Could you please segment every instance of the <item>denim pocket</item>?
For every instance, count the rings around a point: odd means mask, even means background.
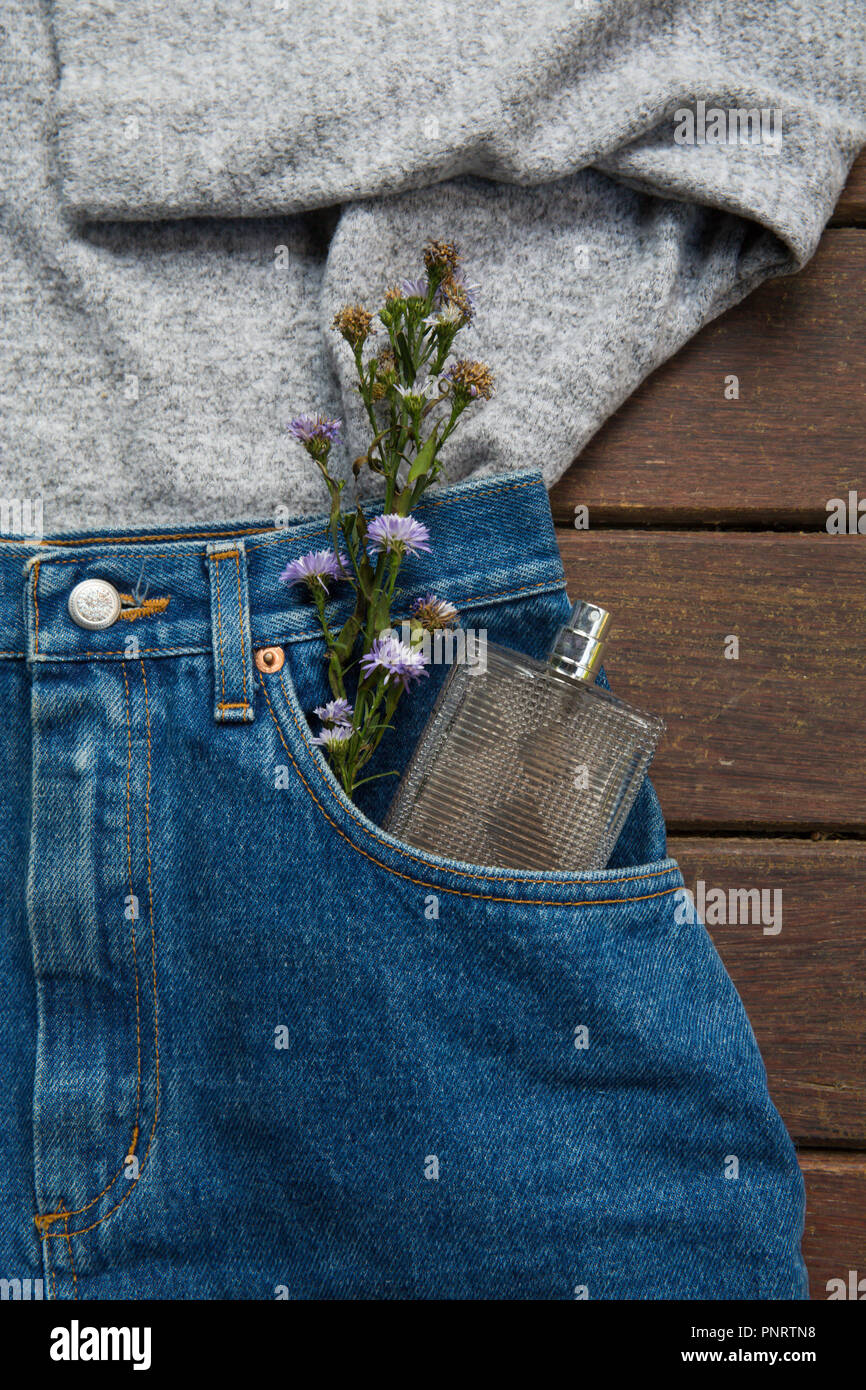
[[[489,885],[510,901],[523,890],[536,892],[546,885],[561,891],[576,885],[610,886],[632,899],[644,891],[669,893],[682,884],[675,861],[664,858],[638,866],[627,866],[587,872],[515,870],[467,864],[418,849],[393,837],[346,796],[317,747],[291,681],[280,675],[262,677],[265,701],[283,748],[306,792],[318,808],[329,829],[364,856],[370,856],[379,866],[397,874],[434,876],[440,885],[455,877]]]
[[[470,605],[460,610],[460,625],[467,637],[507,646],[540,660],[545,656],[561,623],[567,618],[572,608],[563,586],[552,585],[547,592],[510,595],[493,602]],[[364,775],[372,774],[376,779],[359,788],[354,812],[377,829],[383,821],[399,779],[428,718],[450,667],[433,663],[428,669],[428,676],[400,701],[395,722],[396,730],[388,732]],[[309,746],[307,719],[303,713],[331,698],[326,682],[323,642],[293,643],[283,675],[281,696],[273,706],[284,732],[293,737],[298,733]],[[608,870],[666,862],[666,837],[662,813],[650,781],[646,778],[609,861]],[[317,749],[313,749],[317,774],[326,764]],[[467,795],[471,795],[471,769],[467,770]]]
[[[806,1289],[798,1248],[802,1225],[802,1184],[792,1147],[767,1093],[763,1065],[741,1003],[703,927],[676,911],[683,878],[671,859],[583,874],[503,870],[442,859],[395,840],[346,798],[315,747],[291,682],[267,675],[262,681],[275,735],[304,789],[306,814],[294,803],[292,838],[318,847],[304,868],[322,952],[331,961],[337,939],[346,957],[331,965],[334,992],[352,1012],[366,1080],[350,1104],[349,1130],[373,1136],[364,1162],[380,1163],[383,1142],[405,1176],[378,1217],[399,1285],[408,1297],[800,1298]]]
[[[674,1298],[803,1297],[806,1284],[798,1249],[803,1217],[802,1183],[792,1147],[767,1093],[764,1069],[742,1005],[703,927],[676,910],[684,881],[675,862],[664,856],[664,826],[648,780],[608,869],[586,873],[507,870],[446,859],[398,841],[345,796],[313,741],[305,710],[321,698],[321,650],[309,645],[280,674],[261,678],[272,756],[284,758],[295,787],[288,833],[310,918],[303,933],[316,932],[317,970],[327,963],[330,993],[346,1011],[346,1048],[362,1059],[359,1088],[348,1098],[340,1132],[361,1148],[347,1160],[366,1193],[368,1170],[388,1174],[375,1206],[377,1238],[388,1251],[390,1290],[414,1297]],[[569,606],[563,591],[464,612],[463,624],[487,628],[491,639],[542,655]],[[420,729],[436,694],[433,687],[406,710]]]

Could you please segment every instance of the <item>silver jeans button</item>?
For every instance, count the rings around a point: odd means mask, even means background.
[[[69,595],[68,610],[71,617],[76,624],[85,629],[96,630],[107,628],[117,620],[121,607],[119,594],[112,584],[102,579],[90,578],[76,584]]]

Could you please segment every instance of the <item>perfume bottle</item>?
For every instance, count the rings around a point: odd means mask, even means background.
[[[578,602],[556,638],[545,663],[488,643],[486,665],[454,664],[402,779],[384,825],[395,836],[419,848],[473,864],[528,869],[581,870],[605,867],[647,770],[664,727],[663,720],[632,707],[594,683],[610,621],[609,612],[594,603]]]

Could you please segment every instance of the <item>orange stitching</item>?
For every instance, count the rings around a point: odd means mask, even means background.
[[[35,609],[35,645],[34,650],[37,655],[39,651],[39,614],[37,590],[39,570],[41,562],[37,561],[34,566],[33,598]]]
[[[155,935],[153,905],[151,844],[150,821],[150,801],[152,758],[151,728],[148,690],[144,663],[140,657],[140,662],[145,698],[148,752],[146,796],[146,841],[149,912],[151,931],[152,975],[152,985],[154,1004],[155,1091],[155,1116],[150,1138],[152,1140],[159,1112],[160,1085],[159,1033]]]
[[[457,601],[457,606],[461,611],[470,605],[513,596],[518,594],[541,589],[560,589],[565,587],[565,579],[559,580],[545,580],[533,585],[521,586],[511,590],[498,591],[494,593],[480,596],[472,596]],[[275,646],[288,641],[304,641],[321,640],[322,634],[321,629],[312,629],[272,639],[257,639],[257,647]],[[411,615],[407,613],[397,615],[393,621],[397,622]]]
[[[528,486],[536,486],[540,485],[544,488],[543,479],[539,476],[523,479],[522,481],[510,480],[495,484],[483,491],[479,489],[478,496],[489,496],[494,495],[498,492],[515,490]],[[420,503],[420,508],[446,505],[456,499],[452,498],[438,497],[434,495]],[[462,497],[456,500],[463,500]]]
[[[225,668],[223,652],[223,644],[221,620],[220,583],[219,566],[219,562],[217,559],[215,567],[217,594],[218,622],[220,661],[221,689],[223,701],[225,700]]]
[[[461,610],[469,605],[514,596],[518,594],[541,589],[556,589],[564,587],[566,581],[549,579],[533,585],[520,586],[514,589],[500,591],[480,596],[472,596],[459,600],[458,606]],[[81,652],[51,654],[56,660],[69,659],[76,657],[90,657],[127,656],[126,649],[108,649],[104,651],[87,649]],[[183,646],[140,649],[143,654],[184,654],[193,653],[204,654],[207,650],[206,646],[195,647],[188,644]],[[289,638],[281,637],[280,641],[294,640],[305,641],[321,639],[321,631],[313,630],[290,634]],[[258,645],[279,645],[278,640],[262,641]],[[6,655],[23,657],[25,653],[7,653]]]
[[[69,1235],[82,1235],[96,1228],[110,1217],[128,1200],[141,1177],[147,1164],[159,1118],[161,1090],[160,1073],[155,931],[153,905],[151,841],[150,834],[150,799],[152,756],[152,745],[148,690],[144,662],[140,659],[145,699],[148,750],[146,796],[146,843],[147,849],[149,910],[151,937],[152,977],[154,1008],[155,1088],[154,1115],[147,1146],[137,1175],[130,1183],[127,1192],[112,1208],[96,1221],[85,1227],[71,1232],[46,1233],[42,1239],[48,1240]]]
[[[287,533],[273,537],[246,548],[250,551],[261,546],[290,541],[303,541],[329,535],[329,528],[325,527],[294,535]],[[159,552],[152,555],[148,554],[147,559],[169,558],[175,560],[191,558],[213,558],[203,548],[192,551],[178,552]],[[87,563],[80,555],[70,559],[54,560],[50,562],[59,566]],[[261,528],[238,534],[261,534]],[[138,540],[130,537],[129,545],[138,545]],[[77,542],[58,542],[58,544],[89,544]],[[162,539],[171,540],[171,537],[153,537],[144,539]],[[89,559],[99,559],[103,556],[89,557]],[[206,538],[209,533],[204,533],[202,539]]]
[[[460,599],[458,607],[463,609],[472,603],[489,603],[493,599],[508,599],[517,594],[525,594],[536,589],[564,588],[564,580],[542,580],[535,584],[524,584],[515,589],[499,589],[493,594],[474,595],[467,599]],[[139,649],[146,656],[168,656],[207,652],[206,646],[143,646]],[[127,656],[125,645],[102,652],[95,651],[48,653],[56,660],[71,660],[78,656]],[[314,642],[321,637],[321,631],[311,630],[307,632],[294,632],[288,637],[275,638],[270,641],[260,641],[260,646],[278,646],[280,642]],[[0,652],[0,656],[26,656],[25,652]]]
[[[330,534],[328,527],[317,527],[316,529],[296,534],[287,533],[277,535],[247,547],[248,551],[278,543],[305,541]],[[178,552],[160,552],[146,557],[151,560],[162,558],[177,560],[191,558],[226,558],[222,553],[215,557],[202,548],[194,551]],[[56,560],[49,562],[59,566],[86,563],[79,555],[71,559]],[[261,528],[239,534],[261,534]],[[58,544],[80,544],[77,542],[58,542]],[[132,537],[129,543],[133,545],[139,543]],[[150,539],[172,539],[169,537],[156,537]],[[98,559],[103,557],[96,556],[88,558]],[[227,552],[228,557],[235,552]]]
[[[225,551],[212,553],[208,556],[212,560],[217,561],[238,556],[238,551],[233,549]]]
[[[40,541],[40,545],[50,548],[61,546],[69,547],[76,546],[85,547],[98,544],[117,545],[128,543],[134,545],[157,541],[169,542],[202,539],[228,539],[234,536],[241,536],[261,534],[263,527],[251,527],[230,531],[208,531],[181,533],[174,535],[170,533],[157,533],[111,537],[106,536],[81,539],[51,539]],[[30,543],[24,541],[15,541],[10,539],[6,543],[26,546]]]
[[[245,628],[242,593],[241,574],[238,551],[235,551],[238,591],[240,632],[241,642],[241,658],[244,705],[247,701],[246,678],[245,635]]]
[[[123,1171],[128,1158],[133,1155],[138,1141],[139,1129],[141,1082],[140,996],[134,918],[131,927],[136,999],[137,1069],[137,1086],[136,1109],[132,1138],[126,1155],[117,1171],[100,1193],[80,1208],[70,1210],[67,1214],[67,1224],[69,1216],[82,1214],[92,1208],[109,1191]],[[122,667],[126,697],[126,715],[128,735],[127,800],[127,851],[130,894],[133,894],[133,884],[131,852],[130,807],[130,783],[132,752],[129,687],[124,661]],[[61,1213],[49,1213],[36,1222],[37,1226],[47,1225],[64,1211],[61,1205]]]
[[[127,544],[134,546],[156,541],[178,542],[188,540],[216,538],[220,539],[241,536],[261,534],[262,528],[246,528],[233,531],[185,533],[175,536],[160,533],[141,536],[115,537],[97,537],[84,540],[49,540],[38,543],[47,547],[76,546],[86,547],[102,544],[112,545]],[[327,526],[298,534],[281,534],[249,546],[248,550],[287,541],[299,541],[330,534]],[[529,478],[519,482],[510,482],[497,485],[475,495],[490,496],[498,492],[526,487],[543,485],[539,478]],[[463,499],[451,497],[430,497],[420,503],[418,510],[446,505]],[[200,549],[178,555],[170,552],[147,557],[151,559],[162,558],[187,558],[206,555],[206,551]],[[54,562],[58,564],[82,563],[80,556],[73,559]],[[8,541],[9,544],[28,544],[24,542]]]
[[[546,588],[564,588],[564,580],[545,580],[533,585],[523,586],[510,590],[498,591],[492,594],[470,597],[459,601],[458,608],[463,608],[472,604],[513,596],[520,593]],[[55,660],[70,659],[77,657],[94,657],[127,656],[127,649],[107,649],[103,651],[87,649],[80,652],[50,654]],[[140,649],[143,654],[182,654],[195,653],[204,654],[207,650],[206,646],[194,647],[188,644],[183,646]],[[281,637],[280,641],[292,640],[305,641],[321,639],[321,631],[311,630],[298,633],[290,634],[289,638]],[[263,641],[258,645],[279,645],[275,638],[273,641]],[[6,655],[23,657],[25,653],[7,653]]]
[[[514,589],[480,596],[474,596],[460,600],[458,605],[461,609],[471,604],[486,602],[493,599],[513,596],[517,594],[541,588],[558,587],[565,588],[565,579],[560,580],[546,580],[530,585],[520,586]]]
[[[128,738],[128,758],[126,788],[127,853],[131,919],[131,935],[134,971],[136,1006],[137,1074],[136,1108],[132,1139],[127,1154],[127,1158],[134,1153],[138,1138],[141,1094],[141,1047],[140,1000],[135,923],[136,906],[134,898],[131,846],[131,792],[130,788],[132,751],[129,687],[125,660],[122,665],[125,688]],[[123,1163],[117,1173],[122,1171]]]
[[[298,534],[281,534],[247,547],[247,551],[278,543],[304,541],[331,534],[328,527],[322,527]],[[146,558],[150,560],[165,558],[176,560],[191,558],[203,558],[207,559],[231,557],[235,552],[227,552],[227,556],[221,553],[216,557],[209,555],[206,550],[198,549],[193,551],[175,552],[159,552],[152,555],[148,554]],[[86,563],[90,560],[96,560],[105,557],[99,555],[85,559],[80,556],[71,559],[53,560],[48,562],[59,566]],[[261,528],[242,534],[262,534]],[[130,539],[130,545],[137,545],[136,539]],[[62,544],[78,544],[78,542],[62,542]],[[171,539],[166,537],[157,539]]]
[[[287,532],[276,535],[246,548],[250,550],[273,544],[287,542],[299,542],[330,534],[328,527],[317,527],[316,529],[296,534]],[[176,552],[160,552],[146,557],[150,559],[167,558],[175,560],[190,558],[224,558],[232,556],[235,552],[219,553],[216,557],[209,555],[203,548],[192,551]],[[167,535],[141,538],[117,538],[117,543],[127,542],[132,546],[138,545],[140,541],[171,540]],[[99,538],[96,542],[59,541],[52,543],[56,545],[81,545],[85,547],[90,544],[109,543],[111,538]],[[80,555],[70,559],[54,560],[49,562],[58,566],[87,563]],[[262,528],[253,528],[247,531],[235,533],[241,535],[251,535],[262,534]],[[206,539],[208,535],[214,535],[219,533],[202,533],[202,539]],[[87,559],[105,558],[99,555]],[[193,537],[180,537],[179,540],[188,539]]]
[[[330,535],[328,527],[324,527],[313,532],[298,536],[283,536],[270,538],[247,547],[250,551],[268,545],[278,543],[282,540],[300,540],[322,535]],[[515,490],[519,487],[538,485],[541,479],[533,478],[524,481],[498,485],[479,494],[483,496],[489,496],[503,490]],[[463,500],[452,498],[431,498],[421,503],[417,510],[422,510],[427,507],[438,507],[452,503],[456,500]]]
[[[170,601],[170,596],[150,599],[145,599],[137,606],[131,596],[120,594],[121,601],[126,601],[128,606],[122,607],[117,619],[124,621],[134,621],[144,617],[148,617],[165,611]]]
[[[217,706],[218,709],[234,709],[249,708],[250,706],[248,701],[245,700],[241,702],[220,702]]]
[[[527,881],[521,877],[496,874],[492,875],[450,868],[442,865],[439,871],[492,882],[522,882]],[[313,756],[317,769],[325,780],[305,733],[295,714],[281,675],[279,680],[287,706],[300,736]],[[364,823],[351,806],[344,809],[367,836],[376,840],[387,848],[392,848],[385,839],[377,834]],[[589,884],[596,881],[579,876],[574,878],[561,878],[553,880],[534,880],[546,886],[558,883],[577,884]],[[620,879],[616,882],[623,883],[637,881],[647,878],[664,876],[672,871],[669,868]],[[422,864],[428,864],[427,860],[406,850],[400,850],[404,856]],[[262,680],[263,689],[266,683]]]
[[[68,1227],[69,1217],[70,1213],[65,1213],[65,1232],[72,1271],[74,1294],[74,1298],[78,1301],[78,1296],[77,1274],[72,1246],[71,1238]],[[61,1212],[65,1211],[63,1203],[61,1203]]]
[[[276,717],[263,679],[262,686],[279,737],[299,777],[317,806],[334,829],[356,851],[393,875],[420,886],[432,888],[466,898],[517,905],[564,907],[593,906],[642,901],[669,895],[677,890],[678,884],[658,892],[634,897],[569,901],[499,897],[490,894],[474,893],[461,889],[417,879],[390,866],[355,844],[351,839],[328,813],[303,775],[284,737]],[[470,874],[469,877],[490,877]],[[639,874],[636,878],[653,876]],[[461,872],[456,870],[447,870],[452,873]],[[371,833],[361,824],[367,834]]]
[[[128,657],[127,648],[122,649],[110,649],[102,651],[88,649],[80,652],[69,652],[57,654],[50,653],[46,655],[55,660],[71,660],[77,657],[90,656],[94,657],[117,656]],[[183,646],[159,648],[149,648],[139,649],[146,654],[203,654],[209,649],[204,646],[191,646],[187,644]]]

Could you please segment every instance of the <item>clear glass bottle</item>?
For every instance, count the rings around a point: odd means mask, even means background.
[[[633,708],[594,683],[611,616],[599,605],[579,601],[556,638],[545,664],[505,648],[488,644],[486,665],[480,669],[465,663],[453,666],[401,782],[384,825],[393,835],[423,850],[474,864],[529,869],[576,870],[598,869],[606,866],[665,726],[661,719]]]

